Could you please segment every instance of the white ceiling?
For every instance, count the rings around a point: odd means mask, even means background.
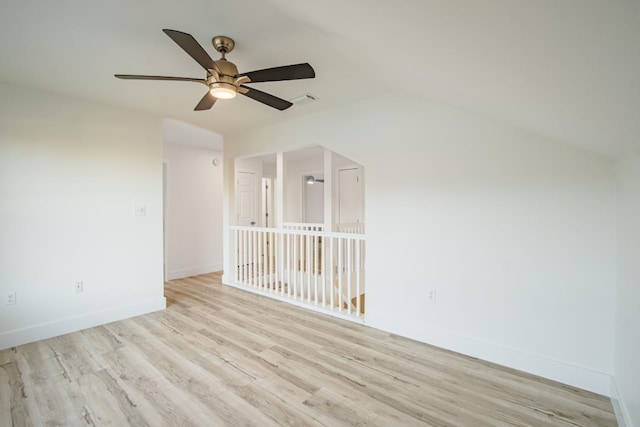
[[[206,148],[210,150],[218,151],[222,152],[224,147],[223,136],[215,132],[188,124],[184,122],[172,119],[164,119],[162,124],[163,134],[163,142],[168,144],[183,145],[194,147]]]
[[[437,102],[496,119],[611,156],[617,156],[640,143],[640,1],[630,0],[400,0],[393,2],[378,0],[190,0],[179,1],[67,0],[2,0],[0,19],[0,81],[30,86],[117,106],[139,110],[195,124],[224,134],[316,112],[391,90],[410,92]],[[215,59],[210,37],[221,34],[233,37],[238,45],[228,57],[244,71],[309,61],[316,70],[317,79],[259,84],[258,88],[288,100],[309,91],[320,100],[280,112],[244,97],[217,103],[211,111],[194,113],[193,108],[203,94],[203,85],[179,82],[122,81],[114,78],[113,73],[149,74],[203,78],[204,71],[161,31],[164,27],[191,33]]]

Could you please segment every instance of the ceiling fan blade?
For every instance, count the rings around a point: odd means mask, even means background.
[[[206,80],[202,79],[181,77],[154,76],[140,75],[115,74],[114,77],[121,79],[144,80],[157,80],[180,81],[186,81],[193,82],[202,83],[206,85]]]
[[[304,64],[299,64],[277,67],[266,69],[253,71],[237,75],[236,77],[246,76],[250,79],[252,83],[290,80],[314,78],[315,74],[314,70],[309,63],[302,63]]]
[[[166,34],[188,54],[205,69],[212,69],[220,74],[220,71],[214,61],[196,40],[189,34],[175,30],[163,29],[163,32]]]
[[[267,105],[282,111],[294,105],[290,102],[285,100],[253,88],[252,88],[243,85],[239,87],[244,89],[238,92],[240,93],[266,105]]]
[[[215,104],[216,100],[216,99],[208,90],[206,93],[196,106],[193,111],[199,111],[208,110]]]

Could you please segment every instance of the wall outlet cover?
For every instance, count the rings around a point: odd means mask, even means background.
[[[5,294],[5,296],[4,301],[5,305],[15,305],[17,302],[17,293],[16,291],[12,291]]]

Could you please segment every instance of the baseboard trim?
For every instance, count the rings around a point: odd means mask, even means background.
[[[174,280],[189,277],[220,271],[224,268],[222,263],[218,263],[205,266],[196,267],[176,270],[170,271],[166,274],[168,275],[167,280]]]
[[[165,309],[167,300],[163,297],[158,297],[131,304],[58,320],[11,331],[0,333],[0,350],[38,341],[117,321]]]
[[[254,289],[232,282],[224,281],[223,279],[222,284],[228,286],[241,290],[290,304],[323,314],[327,315],[359,324],[364,324],[364,317],[360,317],[358,318],[338,313],[312,304],[304,303],[288,298]]]
[[[610,396],[611,375],[609,374],[532,354],[468,337],[458,335],[428,327],[417,323],[395,318],[383,314],[367,311],[366,316],[366,325],[422,342],[494,363],[536,375],[606,396]]]
[[[634,427],[630,417],[629,413],[626,408],[623,397],[621,394],[614,377],[612,377],[610,387],[611,391],[610,396],[611,400],[619,427]]]

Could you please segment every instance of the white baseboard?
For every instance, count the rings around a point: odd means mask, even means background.
[[[165,309],[167,300],[163,297],[157,297],[132,304],[108,309],[68,318],[45,323],[24,328],[0,333],[0,350],[37,341],[117,321]]]
[[[223,279],[222,283],[224,285],[236,288],[246,292],[252,293],[269,298],[284,302],[313,311],[359,324],[364,324],[364,317],[358,317],[358,318],[346,315],[343,315],[334,311],[310,304],[297,301],[293,299],[250,288],[230,281],[226,281]]]
[[[483,341],[438,330],[419,324],[377,313],[367,312],[365,320],[366,325],[453,351],[560,382],[610,397],[611,374],[605,373],[509,348]]]
[[[204,266],[196,267],[176,270],[170,271],[166,274],[168,275],[167,280],[173,280],[205,274],[213,272],[221,271],[223,268],[223,264],[221,263]]]
[[[621,395],[616,383],[615,378],[611,378],[611,400],[619,427],[634,427],[630,417],[629,413],[626,408],[624,401]]]

